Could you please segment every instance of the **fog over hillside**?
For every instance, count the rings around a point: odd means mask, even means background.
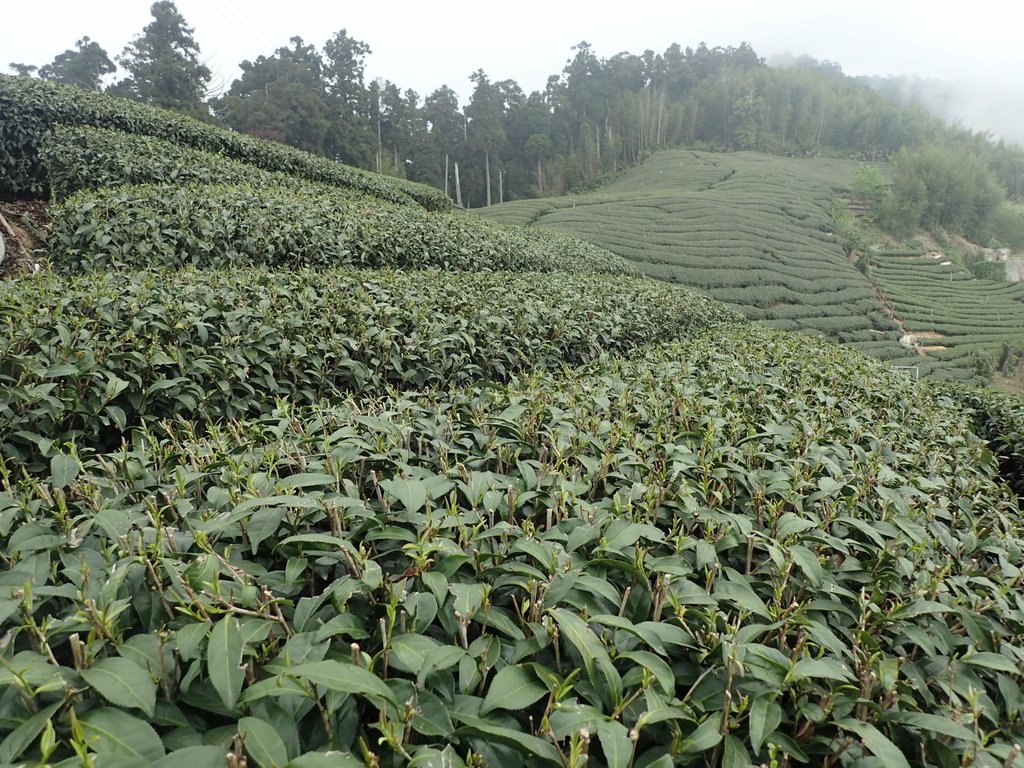
[[[933,114],[951,123],[959,124],[974,130],[988,132],[995,138],[1024,145],[1024,95],[997,79],[981,81],[948,81],[910,76],[886,78],[876,77],[864,79],[873,87],[904,102],[920,104]]]
[[[1009,143],[1024,144],[1024,94],[1010,78],[967,76],[957,79],[942,77],[924,77],[912,74],[871,75],[852,75],[859,81],[893,99],[905,104],[917,104],[947,123],[986,133],[996,140],[1002,139]],[[850,75],[841,61],[827,60],[820,62],[805,54],[797,55],[789,52],[765,57],[771,67],[786,68],[807,66],[818,67],[834,67],[835,71]]]

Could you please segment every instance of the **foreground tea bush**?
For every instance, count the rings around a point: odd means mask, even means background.
[[[4,637],[0,761],[57,764],[223,766],[229,749],[257,765],[582,766],[831,765],[1012,765],[1020,732],[1022,639],[1020,517],[965,419],[946,402],[897,386],[896,373],[828,344],[750,328],[727,331],[563,379],[541,374],[525,384],[354,408],[280,412],[257,421],[229,422],[202,440],[185,424],[115,454],[82,460],[69,451],[53,455],[47,477],[31,481],[8,462],[0,495],[0,543],[7,568],[0,576],[0,633]]]
[[[51,210],[51,257],[56,267],[68,271],[117,268],[139,269],[191,265],[210,268],[261,265],[289,267],[308,266],[434,267],[460,271],[548,271],[635,274],[635,269],[626,261],[601,248],[562,234],[551,237],[530,229],[489,223],[463,213],[437,214],[309,185],[296,188],[165,184],[115,187],[79,193]]]
[[[282,172],[307,180],[353,190],[394,202],[419,205],[429,210],[446,211],[453,207],[450,199],[437,189],[368,172],[277,143],[221,128],[166,110],[97,92],[38,79],[0,75],[0,180],[0,192],[21,196],[47,197],[49,193],[47,170],[40,157],[40,148],[53,126],[88,126],[159,138],[184,146],[229,157],[267,171]]]
[[[348,393],[372,398],[389,390],[460,386],[477,381],[502,381],[530,369],[553,369],[592,361],[605,354],[627,352],[649,342],[684,339],[700,328],[739,321],[739,316],[711,300],[652,281],[622,278],[611,284],[583,276],[404,272],[271,272],[249,268],[226,273],[194,271],[129,275],[99,273],[71,278],[47,275],[0,285],[0,446],[6,455],[33,463],[42,445],[77,438],[82,446],[116,447],[129,427],[170,418],[208,419],[237,418],[270,412],[279,397],[304,405]]]

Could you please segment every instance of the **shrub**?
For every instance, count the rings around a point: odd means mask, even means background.
[[[94,190],[102,187],[151,183],[191,183],[298,187],[303,184],[302,180],[284,173],[264,171],[254,166],[219,155],[178,145],[166,140],[114,130],[83,127],[56,126],[43,140],[40,149],[41,162],[46,169],[50,193],[55,200],[62,200],[79,190]]]
[[[492,224],[462,213],[437,214],[318,186],[262,188],[213,185],[179,184],[112,187],[78,194],[51,209],[51,257],[55,266],[66,271],[121,268],[137,269],[191,265],[212,268],[244,265],[307,266],[435,267],[456,270],[563,271],[632,274],[636,271],[624,260],[600,248],[565,236],[548,238],[530,229]]]
[[[625,353],[651,341],[684,339],[697,329],[739,321],[738,316],[713,301],[652,281],[621,278],[612,283],[578,275],[461,274],[437,272],[273,272],[240,268],[229,273],[202,272],[121,274],[97,273],[68,279],[48,274],[0,285],[0,441],[4,454],[30,462],[44,444],[78,438],[80,446],[116,446],[131,427],[170,418],[209,420],[257,415],[270,411],[280,398],[304,405],[344,395],[379,397],[388,391],[460,386],[477,381],[504,381],[526,371],[587,363],[609,353]]]
[[[48,132],[57,125],[105,128],[164,139],[180,145],[221,155],[270,171],[287,173],[307,180],[355,190],[393,202],[418,204],[430,210],[444,211],[452,209],[452,203],[441,191],[427,186],[393,179],[351,167],[296,149],[218,127],[172,112],[125,99],[38,79],[0,75],[0,155],[0,193],[41,197],[49,194],[47,174],[40,157],[40,148]]]
[[[963,415],[923,391],[896,395],[897,374],[829,344],[749,328],[652,352],[633,362],[609,361],[575,377],[540,375],[518,385],[306,412],[285,408],[258,421],[230,422],[201,439],[185,423],[96,459],[55,452],[43,477],[11,487],[12,466],[0,464],[0,536],[5,562],[0,630],[8,643],[1,672],[8,694],[0,751],[9,762],[223,765],[229,748],[262,765],[566,765],[583,752],[592,765],[828,763],[839,751],[852,762],[1000,765],[1014,757],[1024,626],[1014,596],[1024,542],[1018,510],[999,488]]]

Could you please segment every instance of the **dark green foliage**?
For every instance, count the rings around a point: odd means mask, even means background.
[[[211,71],[201,59],[199,47],[193,36],[194,30],[187,25],[184,18],[171,0],[159,0],[149,7],[153,19],[117,58],[118,63],[127,73],[127,77],[111,87],[111,92],[158,107],[169,109],[195,117],[209,119],[209,111],[204,102],[212,75]]]
[[[28,196],[48,195],[47,173],[39,158],[40,146],[49,130],[57,125],[84,126],[107,128],[164,139],[188,147],[218,154],[270,171],[284,172],[307,180],[355,190],[394,202],[416,203],[431,210],[450,210],[451,202],[439,190],[373,174],[272,142],[220,128],[168,111],[102,94],[31,78],[0,75],[0,141],[0,193]]]
[[[210,268],[244,265],[442,268],[457,270],[561,271],[591,273],[636,274],[630,263],[599,247],[566,236],[550,238],[530,229],[489,223],[462,213],[432,214],[413,206],[403,206],[310,184],[295,188],[167,184],[108,188],[79,193],[51,210],[51,257],[55,266],[66,271],[113,268],[179,267],[187,264]]]
[[[941,228],[963,235],[976,242],[986,242],[992,231],[992,220],[997,207],[1006,199],[1006,192],[983,158],[961,147],[949,144],[931,144],[913,148],[904,148],[893,161],[892,221],[888,220],[888,213],[879,217],[880,224],[899,233],[921,228],[931,231]]]
[[[1006,202],[998,207],[993,217],[993,234],[999,244],[1019,251],[1024,249],[1024,207],[1019,203],[1012,203]]]
[[[878,204],[885,196],[887,191],[884,177],[878,167],[874,165],[866,165],[862,164],[852,174],[850,185],[850,191],[854,198],[867,204]]]
[[[342,144],[356,145],[360,133],[369,133],[369,120],[356,131],[348,125],[336,125],[345,113],[351,114],[352,105],[345,104],[344,95],[326,87],[323,59],[313,45],[305,45],[301,37],[292,37],[292,47],[280,47],[270,56],[259,56],[255,60],[241,62],[242,76],[233,82],[228,92],[214,101],[214,107],[231,128],[267,138],[320,154],[331,154],[328,150],[333,132],[349,129],[348,141]],[[345,82],[343,87],[357,86],[354,82]],[[350,161],[352,153],[345,153],[345,162]],[[362,88],[360,64],[358,88]]]
[[[1006,280],[1006,263],[999,261],[977,261],[967,265],[970,271],[974,276],[987,281],[998,282],[1002,282]]]
[[[39,68],[39,76],[44,79],[88,89],[96,91],[100,89],[104,76],[115,72],[116,68],[105,50],[96,42],[86,36],[76,41],[76,50],[69,49],[57,55],[52,62]]]
[[[953,398],[972,420],[975,431],[989,446],[1000,462],[1002,476],[1019,497],[1024,501],[1024,400],[1021,396],[978,387],[953,387],[947,385],[942,391]]]
[[[0,285],[0,444],[5,455],[29,460],[44,442],[77,438],[81,447],[118,445],[129,427],[176,417],[214,421],[268,413],[280,397],[303,405],[346,394],[373,397],[393,388],[457,387],[481,380],[504,381],[525,371],[585,363],[608,353],[625,353],[649,342],[679,340],[700,328],[739,321],[738,317],[711,300],[653,282],[620,277],[613,283],[577,275],[481,275],[435,272],[270,272],[246,269],[223,273],[93,274],[71,279],[45,276]]]
[[[265,171],[252,165],[216,154],[176,144],[166,140],[114,130],[85,127],[58,126],[46,135],[40,146],[40,158],[46,170],[50,194],[56,200],[63,200],[78,190],[148,183],[250,184],[256,186],[301,186],[303,180],[284,173]]]
[[[1024,618],[1014,596],[1021,589],[1022,522],[964,416],[926,391],[913,391],[884,366],[828,344],[752,328],[724,332],[568,377],[538,376],[518,386],[307,412],[286,408],[259,421],[228,422],[204,439],[179,423],[122,451],[92,458],[56,451],[39,480],[19,480],[10,461],[0,473],[0,541],[7,564],[0,589],[0,631],[6,639],[1,756],[13,762],[55,762],[88,753],[100,764],[223,764],[228,748],[241,749],[258,765],[281,765],[311,751],[338,750],[330,765],[569,765],[584,752],[593,768],[657,765],[829,764],[832,757],[891,766],[1012,765],[1021,703]]]

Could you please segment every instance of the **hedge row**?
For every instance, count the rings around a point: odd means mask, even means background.
[[[258,421],[229,424],[198,440],[187,424],[97,459],[55,452],[43,478],[9,484],[18,467],[0,462],[1,635],[5,640],[0,762],[25,764],[221,768],[245,755],[251,765],[305,768],[520,766],[524,768],[720,766],[1019,766],[1024,617],[1019,596],[1024,536],[1019,511],[997,484],[963,415],[920,391],[902,394],[885,366],[827,344],[751,329],[705,338],[570,378],[540,375],[518,386],[306,413],[287,408]]]
[[[30,461],[44,442],[78,438],[83,446],[116,446],[130,426],[175,417],[216,420],[267,413],[279,398],[306,404],[345,394],[376,397],[393,388],[455,387],[479,380],[504,381],[524,371],[585,363],[606,354],[623,353],[649,342],[684,338],[697,329],[740,320],[716,302],[650,280],[559,275],[476,274],[432,272],[278,272],[244,268],[227,273],[200,272],[121,274],[97,273],[70,279],[48,274],[0,285],[0,442],[4,454]]]
[[[302,179],[279,172],[265,171],[255,166],[217,154],[180,145],[156,137],[81,126],[57,126],[43,138],[40,148],[40,156],[47,173],[50,193],[54,200],[63,200],[78,190],[93,190],[110,186],[169,183],[181,184],[194,183],[236,185],[247,184],[264,186],[295,187],[305,183]]]
[[[341,164],[297,149],[222,128],[175,113],[113,96],[33,78],[0,75],[0,189],[1,193],[42,197],[49,194],[47,171],[40,158],[40,148],[48,132],[57,125],[107,128],[164,139],[177,144],[226,156],[268,171],[283,172],[312,181],[353,189],[394,202],[418,204],[430,210],[450,210],[453,204],[441,191],[428,186],[389,178]]]
[[[953,397],[972,420],[977,434],[985,440],[999,460],[1002,476],[1018,495],[1024,501],[1024,397],[981,387],[946,387],[945,392]]]
[[[97,269],[137,269],[191,265],[211,268],[246,265],[299,266],[435,267],[453,270],[604,272],[611,274],[636,274],[630,263],[600,248],[565,236],[553,238],[526,228],[497,225],[460,212],[440,214],[347,193],[309,185],[296,188],[169,184],[113,187],[81,192],[50,210],[51,228],[50,247],[53,266],[66,271]]]

